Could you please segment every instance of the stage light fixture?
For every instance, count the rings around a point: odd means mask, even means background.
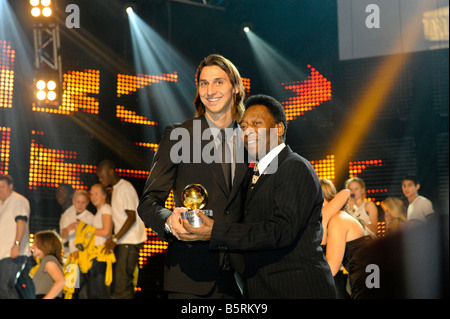
[[[52,91],[55,90],[56,86],[56,83],[53,81],[51,80],[47,82],[47,88]]]
[[[247,26],[246,25],[243,29],[244,32],[248,33],[250,30],[251,29]]]
[[[57,96],[56,90],[57,88],[57,84],[54,80],[41,78],[41,79],[37,80],[35,86],[37,90],[36,91],[35,96],[38,101],[43,102],[47,101],[48,102],[52,102],[56,100]]]
[[[45,99],[46,95],[45,91],[40,90],[40,91],[37,92],[36,97],[39,101],[43,101]]]
[[[56,93],[54,91],[50,91],[47,93],[47,97],[49,101],[54,101],[56,98]]]
[[[46,85],[45,81],[41,80],[39,80],[38,82],[37,80],[36,87],[40,90],[44,90]]]
[[[52,10],[48,7],[45,7],[42,11],[43,16],[48,17],[52,14]]]
[[[41,10],[39,8],[36,7],[32,8],[31,13],[31,14],[33,17],[37,17],[41,14]]]
[[[51,5],[52,5],[51,0],[40,0],[42,1],[36,0],[30,0],[30,5],[32,6],[31,15],[36,18],[40,17],[41,15],[45,18],[49,18],[52,14],[52,10]]]
[[[131,18],[138,12],[138,8],[136,4],[131,2],[127,2],[122,5],[122,14],[124,18]]]

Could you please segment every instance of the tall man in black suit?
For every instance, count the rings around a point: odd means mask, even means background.
[[[243,191],[248,193],[241,209],[244,215],[243,223],[233,223],[209,219],[202,214],[197,214],[206,222],[198,228],[191,227],[187,222],[183,224],[188,233],[180,234],[180,240],[209,240],[210,249],[224,248],[245,251],[245,277],[247,284],[247,298],[335,298],[335,291],[333,277],[320,245],[322,237],[321,213],[323,198],[320,182],[313,168],[307,160],[294,152],[284,142],[287,126],[285,114],[281,104],[271,97],[263,95],[249,97],[246,103],[246,110],[241,123],[245,147],[257,160],[255,173],[248,188]],[[242,187],[246,188],[246,182]]]
[[[177,240],[178,231],[184,231],[179,221],[172,218],[173,214],[188,210],[182,207],[181,192],[188,184],[199,183],[209,192],[208,204],[204,209],[212,209],[215,220],[230,224],[240,220],[240,211],[229,211],[227,207],[232,198],[241,196],[237,191],[248,168],[244,161],[235,159],[244,149],[238,124],[244,112],[243,102],[245,94],[241,78],[237,69],[229,60],[219,55],[210,55],[200,63],[196,73],[197,93],[194,102],[196,109],[196,116],[181,124],[171,125],[166,128],[152,163],[150,173],[137,211],[147,227],[151,227],[160,239],[169,242],[166,256],[164,282],[164,288],[168,293],[168,298],[242,298],[234,277],[236,271],[243,262],[243,258],[220,249],[210,250],[207,242],[188,243]],[[172,189],[176,208],[172,211],[165,207],[165,201]],[[221,160],[212,160],[211,153],[222,154],[222,147],[228,157],[226,161],[227,165],[222,165]],[[220,134],[223,128],[225,135]]]

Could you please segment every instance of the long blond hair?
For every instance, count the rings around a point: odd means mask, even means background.
[[[237,92],[234,94],[233,99],[232,116],[239,124],[245,111],[245,108],[243,102],[245,98],[245,92],[241,77],[238,70],[231,61],[220,55],[216,54],[211,54],[203,60],[200,64],[197,69],[196,76],[196,82],[198,86],[200,78],[200,74],[204,67],[209,66],[217,66],[221,68],[228,76],[233,87],[237,88]],[[205,112],[205,107],[200,98],[199,91],[198,88],[193,102],[195,106],[196,112],[195,116],[197,117],[203,115]]]
[[[323,178],[319,180],[324,194],[324,199],[328,201],[326,202],[329,202],[336,196],[337,192],[335,185],[329,180],[324,178]]]
[[[392,225],[390,225],[391,230],[396,230],[400,227],[408,222],[406,215],[406,208],[402,200],[398,198],[394,197],[387,197],[381,204],[382,209],[386,214],[386,211],[392,216],[393,220]]]

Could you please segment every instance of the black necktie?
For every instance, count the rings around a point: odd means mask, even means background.
[[[255,164],[253,173],[251,186],[251,190],[253,190],[254,187],[258,180],[260,175],[259,172],[258,166],[259,165]]]
[[[224,175],[228,190],[229,192],[231,189],[232,182],[231,177],[231,160],[227,160],[227,154],[229,158],[231,154],[229,150],[225,135],[225,131],[222,129],[221,131],[220,129],[221,137],[222,163],[222,167]]]

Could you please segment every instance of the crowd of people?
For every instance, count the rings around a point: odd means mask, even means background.
[[[29,226],[30,210],[29,201],[23,196],[14,191],[12,176],[0,174],[0,239],[1,245],[0,268],[0,299],[52,299],[56,298],[75,299],[133,299],[135,292],[139,252],[147,237],[145,226],[136,211],[139,199],[136,191],[131,183],[119,177],[113,162],[106,159],[98,165],[97,172],[100,182],[91,186],[90,190],[79,189],[75,191],[70,185],[61,184],[56,191],[56,200],[64,210],[60,218],[60,230],[45,230],[37,232],[32,239],[31,251],[30,246]],[[96,210],[93,214],[87,208],[90,202]]]
[[[338,192],[330,180],[319,179],[308,160],[291,150],[286,141],[287,120],[281,103],[267,95],[251,95],[244,103],[245,91],[237,68],[225,57],[213,53],[201,62],[196,72],[197,92],[194,102],[197,115],[181,124],[169,125],[165,130],[151,166],[151,171],[140,200],[132,184],[118,176],[113,162],[106,160],[97,165],[97,173],[100,183],[91,186],[90,191],[78,190],[71,194],[70,188],[59,187],[55,197],[65,210],[61,217],[59,233],[47,230],[36,233],[31,251],[38,264],[30,267],[29,229],[30,207],[27,199],[14,191],[12,177],[0,175],[0,298],[22,298],[29,295],[15,278],[26,281],[29,275],[35,287],[34,298],[109,298],[116,299],[133,298],[135,277],[139,252],[146,237],[146,227],[150,227],[160,239],[169,243],[164,268],[164,288],[170,299],[229,298],[364,298],[367,285],[364,255],[370,242],[377,240],[378,209],[374,203],[366,198],[366,184],[361,178],[353,177],[346,181],[344,189]],[[407,206],[398,198],[386,198],[381,204],[388,230],[395,232],[413,223],[425,223],[434,213],[431,202],[418,194],[420,184],[415,176],[407,176],[400,182]],[[180,194],[186,186],[193,183],[200,184],[209,192],[206,208],[212,210],[214,219],[195,211],[202,224],[195,228],[181,215],[188,210],[183,204]],[[204,155],[203,148],[225,155],[217,161],[207,161],[201,156],[195,161],[196,154]],[[178,148],[182,130],[188,131],[190,149]],[[171,210],[165,207],[166,198],[173,189],[175,207]],[[76,265],[80,272],[75,283],[70,265]],[[96,210],[94,214],[86,209],[91,201]],[[237,154],[244,154],[244,160],[239,160]]]

